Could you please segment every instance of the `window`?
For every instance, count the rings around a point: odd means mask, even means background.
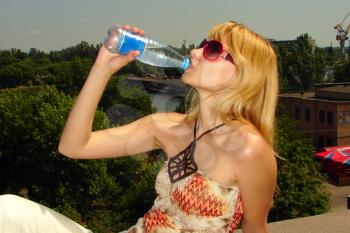
[[[319,147],[324,147],[325,146],[324,141],[324,136],[319,136]]]
[[[300,107],[296,106],[295,105],[295,110],[294,115],[295,119],[300,119]]]
[[[329,111],[327,111],[327,123],[329,124],[333,124],[333,112]]]
[[[325,111],[324,110],[320,110],[319,113],[319,123],[325,123]]]
[[[310,118],[311,112],[309,108],[306,108],[305,111],[305,121],[310,121]]]
[[[327,137],[327,146],[333,146],[333,142],[332,137]]]

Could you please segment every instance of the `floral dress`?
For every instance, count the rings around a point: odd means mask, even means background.
[[[160,170],[156,178],[155,188],[157,195],[153,205],[148,212],[138,219],[137,223],[121,233],[185,233],[189,232],[202,233],[233,233],[243,217],[243,209],[240,192],[238,185],[228,186],[219,183],[206,176],[203,172],[199,170],[193,156],[196,144],[195,143],[201,136],[223,125],[222,124],[211,129],[202,134],[199,138],[196,138],[196,131],[197,119],[194,130],[194,140],[188,147],[176,155],[166,160]]]

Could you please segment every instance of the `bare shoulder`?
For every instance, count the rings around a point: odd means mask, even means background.
[[[237,179],[242,197],[244,217],[243,224],[243,228],[255,229],[260,229],[266,226],[266,222],[269,211],[273,203],[273,196],[277,181],[277,165],[273,149],[271,148],[269,144],[255,127],[247,126],[246,125],[241,128],[245,137],[245,142],[241,147],[240,153],[235,155],[235,178]]]
[[[276,162],[274,150],[254,125],[239,124],[239,127],[233,125],[233,129],[234,129],[229,138],[229,143],[226,145],[235,145],[234,149],[231,153],[234,162],[237,168],[242,167],[241,165],[244,163],[250,163],[255,162],[264,164],[272,169],[274,169],[276,165]]]
[[[272,149],[270,145],[255,127],[248,126],[244,126],[240,129],[244,132],[243,133],[245,139],[245,143],[241,147],[241,151],[234,156],[235,166],[237,168],[236,173],[236,178],[241,181],[245,180],[248,174],[255,174],[260,177],[261,180],[265,179],[265,181],[261,181],[261,183],[268,184],[275,182],[277,174],[277,163],[273,148]],[[271,184],[272,188],[275,184]]]

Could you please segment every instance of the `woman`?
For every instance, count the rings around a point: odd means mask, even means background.
[[[61,137],[59,148],[60,153],[75,159],[88,159],[115,158],[149,151],[162,148],[168,157],[156,178],[156,190],[158,195],[151,209],[125,232],[233,232],[242,219],[243,233],[268,233],[267,219],[269,210],[272,205],[276,181],[277,167],[274,149],[275,110],[277,101],[278,87],[276,56],[269,42],[243,25],[230,21],[213,27],[208,35],[208,39],[203,41],[198,48],[192,50],[190,58],[192,66],[185,71],[181,78],[184,83],[192,87],[190,94],[190,106],[186,113],[164,112],[151,114],[123,126],[92,132],[92,123],[95,111],[102,94],[111,76],[125,65],[134,60],[139,53],[135,50],[124,56],[110,53],[102,46],[97,58],[68,118]],[[144,36],[144,30],[127,25],[123,28]]]

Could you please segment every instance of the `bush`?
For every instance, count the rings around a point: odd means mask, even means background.
[[[329,202],[330,194],[325,185],[327,178],[320,173],[321,167],[313,158],[313,148],[311,140],[306,137],[303,132],[299,131],[297,127],[298,122],[289,118],[282,113],[278,118],[277,143],[277,153],[288,161],[284,161],[278,158],[278,166],[277,189],[274,198],[274,204],[269,214],[269,222],[277,221],[299,217],[303,217],[325,213],[330,210],[330,206]]]

